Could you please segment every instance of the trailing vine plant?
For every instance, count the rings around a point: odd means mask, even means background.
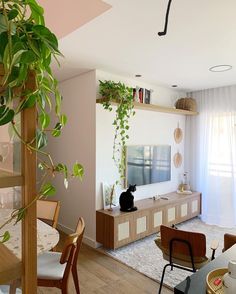
[[[115,112],[115,117],[113,123],[115,130],[113,145],[113,154],[112,158],[114,161],[119,173],[120,178],[116,181],[116,185],[121,184],[119,185],[123,186],[125,177],[125,173],[126,155],[125,149],[126,143],[129,138],[128,132],[130,128],[129,123],[130,118],[135,115],[134,107],[133,102],[133,89],[120,82],[108,81],[101,81],[100,79],[99,92],[103,100],[103,108],[109,111],[113,111],[112,102],[116,102],[117,106]]]
[[[58,82],[53,75],[50,65],[53,58],[57,60],[57,56],[62,56],[58,48],[58,41],[56,37],[45,25],[43,8],[34,0],[0,0],[0,71],[4,72],[4,75],[0,77],[0,126],[10,124],[13,132],[26,147],[31,152],[36,152],[37,156],[38,166],[43,172],[39,190],[33,201],[28,206],[15,209],[7,221],[0,225],[0,231],[7,224],[13,221],[16,223],[23,218],[28,207],[32,205],[38,199],[45,198],[56,193],[55,187],[49,182],[49,177],[54,176],[58,173],[63,174],[66,189],[71,178],[82,178],[83,174],[83,168],[79,163],[75,163],[71,172],[64,163],[55,163],[50,153],[43,150],[48,142],[48,135],[55,137],[60,136],[61,132],[67,121],[67,116],[61,112],[61,107],[62,97],[58,89]],[[25,142],[21,135],[17,118],[23,110],[35,106],[36,108],[38,117],[37,122],[36,137],[30,142]],[[11,237],[7,230],[1,237],[1,242],[5,242]],[[35,87],[28,87],[27,85],[32,77],[35,81]],[[56,117],[56,124],[51,126],[52,116]]]

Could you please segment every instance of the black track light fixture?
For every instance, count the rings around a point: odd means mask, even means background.
[[[167,31],[168,24],[169,14],[171,4],[172,0],[169,0],[166,13],[165,22],[164,31],[160,32],[158,32],[159,37],[160,36],[162,36],[166,35]]]

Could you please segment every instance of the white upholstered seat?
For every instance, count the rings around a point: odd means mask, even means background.
[[[63,278],[64,272],[66,267],[66,263],[62,264],[60,263],[61,253],[57,252],[46,252],[38,256],[38,261],[37,269],[38,273],[37,274],[39,279],[48,279],[59,280]]]

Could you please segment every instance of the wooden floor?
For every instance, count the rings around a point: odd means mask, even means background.
[[[80,282],[81,294],[96,294],[141,294],[147,293],[151,294],[158,292],[159,284],[130,268],[120,263],[98,251],[90,247],[83,244],[79,257],[78,264],[78,269]],[[41,294],[57,293],[61,293],[59,289],[53,288],[46,288],[40,287],[37,292]],[[69,286],[69,294],[76,294],[73,283],[71,278]],[[166,288],[163,288],[162,294],[169,294],[173,292]],[[59,250],[61,245],[59,244]]]

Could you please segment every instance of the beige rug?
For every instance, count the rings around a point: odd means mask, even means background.
[[[155,245],[154,240],[156,238],[156,234],[155,234],[135,242],[123,247],[116,250],[105,250],[107,254],[119,261],[125,264],[139,272],[151,278],[156,281],[160,281],[162,272],[164,266],[167,262],[163,260],[161,250]],[[219,246],[216,252],[216,256],[221,254],[223,246],[223,237],[225,232],[229,233],[236,234],[236,228],[224,228],[212,225],[208,225],[204,223],[198,218],[193,219],[185,222],[176,226],[180,229],[204,233],[206,235],[207,243],[207,256],[211,258],[211,251],[210,247],[211,241],[215,239],[219,240]],[[168,267],[165,275],[164,284],[169,287],[172,288],[183,280],[192,273],[177,269],[170,271],[169,267]]]

